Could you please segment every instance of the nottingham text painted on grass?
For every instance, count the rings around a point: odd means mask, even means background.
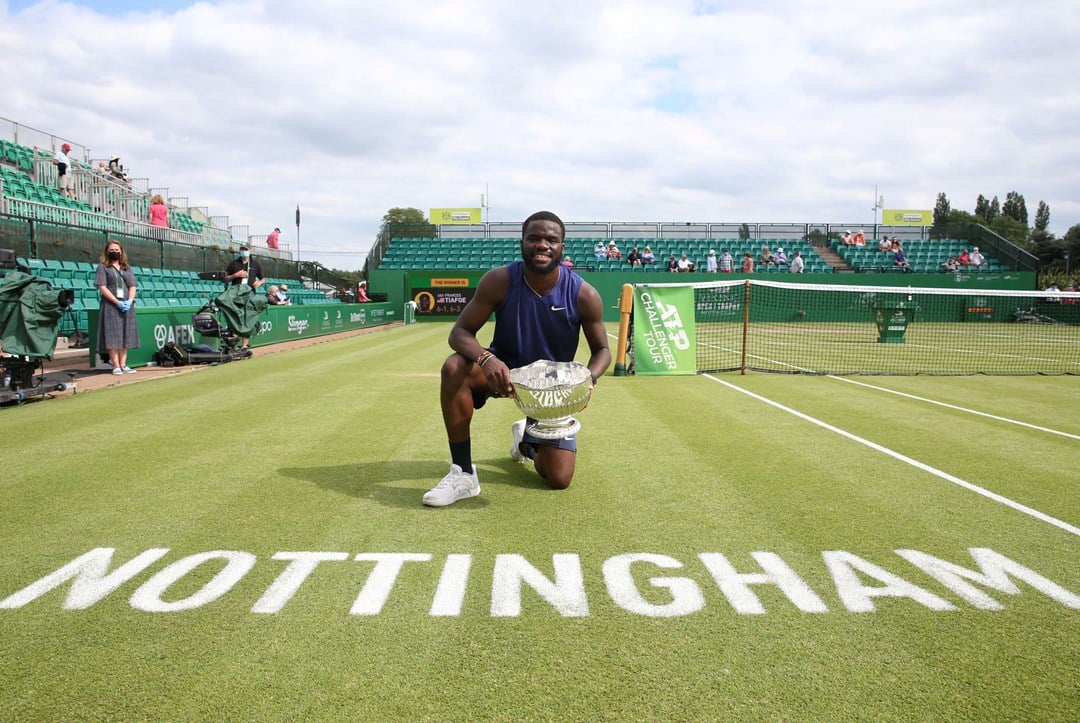
[[[591,611],[584,566],[577,553],[552,554],[548,573],[519,554],[496,554],[490,578],[472,574],[473,554],[447,554],[437,569],[434,555],[426,553],[352,553],[325,551],[282,551],[263,561],[279,572],[250,608],[252,613],[280,613],[303,587],[324,584],[326,573],[354,573],[340,566],[366,562],[366,575],[348,613],[359,616],[378,615],[389,604],[415,605],[415,594],[393,596],[395,586],[410,572],[424,572],[433,584],[428,613],[431,617],[461,615],[470,586],[490,584],[489,612],[492,617],[521,616],[523,595],[541,599],[564,617],[587,617]],[[725,555],[715,552],[700,552],[692,569],[674,557],[651,553],[624,553],[605,559],[596,570],[612,603],[626,612],[646,617],[673,617],[693,614],[706,607],[707,590],[691,574],[716,585],[715,602],[740,615],[760,615],[768,612],[758,593],[772,587],[781,595],[772,597],[774,607],[790,604],[803,613],[829,613],[825,598],[833,591],[815,590],[775,552],[749,552],[758,569],[739,571]],[[822,551],[821,559],[841,608],[854,613],[874,612],[876,598],[899,598],[933,611],[952,611],[963,603],[983,611],[1003,609],[1002,597],[1022,593],[1017,581],[1070,609],[1080,609],[1080,597],[1028,567],[988,548],[969,548],[971,568],[915,550],[894,550],[905,575],[919,577],[918,583],[846,550]],[[157,613],[175,613],[208,606],[231,592],[260,562],[255,553],[233,550],[217,550],[187,555],[165,565],[136,587],[129,598],[135,610]],[[170,552],[168,548],[151,548],[112,568],[115,548],[94,548],[0,601],[0,609],[17,609],[58,588],[68,587],[63,609],[86,610],[141,575]],[[187,577],[181,596],[168,590]],[[657,575],[662,571],[686,570],[687,575]]]

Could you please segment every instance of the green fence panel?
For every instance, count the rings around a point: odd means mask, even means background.
[[[390,303],[332,304],[274,307],[267,308],[260,316],[260,332],[251,338],[250,345],[254,347],[384,325],[401,320],[402,312]],[[217,350],[220,339],[197,334],[192,323],[192,316],[199,307],[169,307],[165,308],[137,308],[137,317],[141,346],[128,352],[128,365],[132,367],[146,366],[166,343],[173,342],[182,346],[188,344],[207,344]],[[91,367],[99,367],[97,336],[99,309],[95,308],[88,311],[90,345],[89,354]]]

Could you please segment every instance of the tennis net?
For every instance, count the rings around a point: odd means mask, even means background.
[[[739,280],[681,284],[635,285],[635,315],[680,287],[693,289],[693,364],[698,372],[759,371],[763,372],[843,375],[1080,374],[1080,293],[860,286],[785,283],[760,280]],[[645,318],[632,320],[637,327],[654,322],[652,331],[636,328],[626,333],[631,346],[631,372],[634,368],[634,347],[654,354],[657,334],[665,336],[658,314],[650,311]],[[648,298],[645,308],[637,301]]]

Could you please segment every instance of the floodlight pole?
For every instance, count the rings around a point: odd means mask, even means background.
[[[301,216],[299,203],[297,204],[295,213],[296,235],[297,265],[298,273],[300,270],[300,264],[301,260],[300,253],[300,222]]]

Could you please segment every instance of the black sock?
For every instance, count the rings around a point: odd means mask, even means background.
[[[457,465],[466,473],[471,474],[473,470],[473,466],[471,458],[471,438],[461,442],[449,444],[453,464]]]

